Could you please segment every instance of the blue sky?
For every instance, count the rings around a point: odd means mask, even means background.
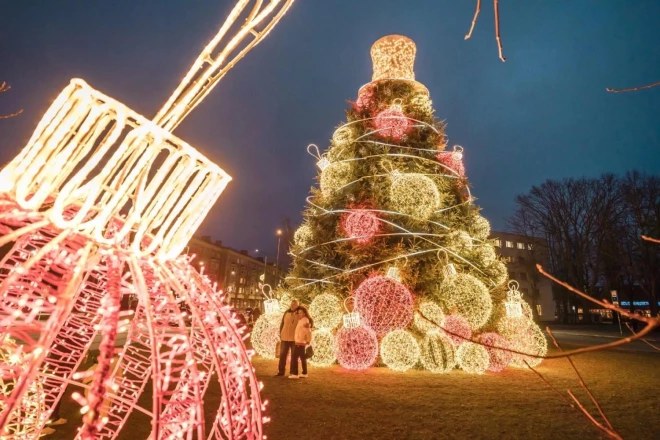
[[[622,173],[633,168],[655,173],[660,161],[660,88],[625,94],[606,94],[605,87],[625,87],[660,81],[660,1],[595,0],[500,2],[501,30],[507,63],[498,60],[491,1],[485,0],[472,40],[464,40],[474,12],[474,2],[462,0],[298,0],[270,36],[225,77],[211,95],[175,132],[235,177],[199,231],[240,249],[262,248],[273,254],[276,246],[274,231],[284,216],[298,221],[316,172],[314,161],[304,150],[310,142],[326,146],[335,126],[343,119],[346,103],[371,76],[370,46],[377,38],[392,33],[406,34],[418,44],[416,75],[429,89],[439,118],[446,120],[450,143],[463,145],[468,176],[484,213],[498,229],[514,206],[514,196],[547,179],[597,175],[604,172]],[[0,162],[8,161],[22,148],[44,111],[71,78],[78,77],[147,116],[153,115],[233,7],[234,0],[120,0],[111,2],[58,0],[49,2],[23,1],[3,2],[0,18],[0,79],[10,82],[13,90],[0,96],[0,114],[24,108],[20,117],[0,121]]]

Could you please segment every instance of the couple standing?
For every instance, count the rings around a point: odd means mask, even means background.
[[[280,326],[280,347],[278,372],[275,376],[284,376],[287,358],[290,350],[292,352],[289,379],[307,378],[307,369],[306,348],[311,342],[311,330],[313,322],[306,307],[299,305],[298,301],[294,300],[291,304],[289,309],[284,313]],[[300,359],[302,366],[302,374],[298,375],[298,360]]]

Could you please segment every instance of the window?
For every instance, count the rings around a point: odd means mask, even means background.
[[[241,277],[239,280],[239,284],[244,284],[245,282],[245,278]]]
[[[506,241],[505,244],[507,248],[512,248],[514,247],[514,243],[511,241]]]
[[[501,240],[499,239],[495,239],[494,244],[497,247],[501,247]]]
[[[527,245],[528,250],[533,250],[533,246],[531,243]]]
[[[505,257],[504,260],[507,263],[512,263],[514,262],[514,258],[511,256],[507,256],[509,257]]]
[[[244,293],[244,289],[243,287],[239,287],[238,292],[239,294],[243,294]]]
[[[525,243],[518,242],[517,244],[517,248],[523,250],[525,249]]]
[[[518,279],[523,280],[527,280],[527,274],[525,272],[521,272],[520,274],[520,278]]]
[[[537,314],[540,316],[542,316],[542,308],[540,304],[537,304],[536,306]]]

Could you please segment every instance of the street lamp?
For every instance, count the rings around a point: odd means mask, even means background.
[[[279,284],[279,267],[280,247],[281,239],[283,232],[281,229],[276,229],[276,234],[278,238],[277,254],[276,263],[276,284]]]

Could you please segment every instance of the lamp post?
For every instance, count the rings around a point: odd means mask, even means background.
[[[277,229],[276,234],[278,238],[277,254],[276,261],[276,285],[279,285],[279,267],[280,247],[281,239],[283,232],[281,229]]]

